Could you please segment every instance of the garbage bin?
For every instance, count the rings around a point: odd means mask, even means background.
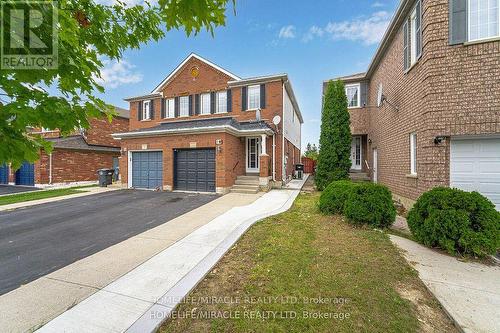
[[[99,169],[98,172],[99,186],[102,187],[107,187],[107,185],[111,185],[112,183],[112,179],[114,172],[114,170],[112,169]]]
[[[304,164],[298,163],[299,164],[295,164],[295,170],[296,178],[299,179],[303,179],[304,168]]]

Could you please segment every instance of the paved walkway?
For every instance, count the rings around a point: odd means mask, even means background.
[[[118,279],[88,297],[41,328],[39,332],[153,332],[175,307],[180,299],[189,293],[251,225],[260,219],[286,211],[291,207],[305,180],[291,182],[287,189],[270,191],[249,205],[233,208],[197,229]]]
[[[405,238],[391,235],[391,240],[404,251],[405,258],[418,272],[420,278],[442,305],[455,322],[464,332],[485,333],[500,332],[500,266],[487,266],[477,263],[460,261],[453,257],[437,252]]]

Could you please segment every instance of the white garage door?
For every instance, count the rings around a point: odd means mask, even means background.
[[[489,139],[451,139],[450,168],[450,186],[469,191],[477,191],[489,198],[496,206],[497,210],[500,210],[500,138],[493,138]]]

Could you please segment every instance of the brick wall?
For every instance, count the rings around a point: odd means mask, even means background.
[[[395,194],[414,200],[422,193],[434,186],[449,186],[449,140],[442,144],[436,145],[433,141],[435,136],[474,135],[480,135],[500,133],[500,40],[477,44],[448,46],[448,0],[429,0],[423,2],[423,53],[421,58],[407,73],[403,73],[403,37],[401,27],[370,78],[366,116],[369,126],[367,133],[371,143],[368,147],[368,160],[372,166],[373,148],[378,148],[378,181],[389,186]],[[407,176],[410,172],[410,158],[409,135],[412,131],[417,133],[417,178]],[[379,83],[383,84],[384,93],[390,102],[398,107],[397,111],[386,104],[380,108],[375,107]]]
[[[94,118],[90,120],[90,128],[86,132],[85,136],[88,144],[105,146],[120,147],[120,142],[112,138],[111,134],[116,133],[124,132],[128,131],[129,127],[129,119],[120,117],[115,117],[110,123],[107,118]]]

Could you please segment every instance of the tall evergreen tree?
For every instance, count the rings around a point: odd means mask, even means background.
[[[323,103],[322,119],[320,139],[320,151],[318,161],[317,172],[315,176],[315,182],[318,189],[323,190],[330,182],[349,178],[349,170],[351,166],[350,156],[351,148],[350,116],[348,110],[348,103],[343,82],[339,81],[329,81]]]

